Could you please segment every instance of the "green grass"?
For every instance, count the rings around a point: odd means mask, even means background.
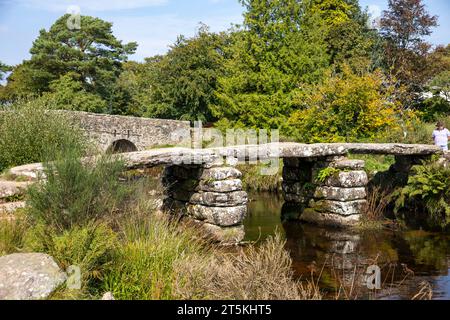
[[[280,166],[278,172],[274,175],[261,175],[261,170],[268,165],[263,164],[255,165],[250,165],[246,164],[237,166],[239,167],[236,168],[242,172],[242,180],[244,189],[249,191],[272,192],[276,193],[281,192],[282,174],[282,161],[280,161]]]
[[[29,222],[24,212],[20,210],[15,212],[15,219],[10,219],[10,217],[0,215],[0,256],[14,253],[19,252],[23,248],[25,240],[25,236],[30,227]]]
[[[395,158],[394,156],[384,155],[368,155],[352,154],[348,156],[351,159],[364,160],[366,164],[365,165],[365,169],[369,174],[373,174],[377,172],[383,172],[389,170],[390,166],[395,163]]]

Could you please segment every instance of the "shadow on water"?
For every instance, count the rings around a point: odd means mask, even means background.
[[[321,228],[296,222],[281,223],[282,198],[272,194],[259,193],[250,195],[249,215],[245,222],[246,232],[246,240],[251,241],[263,240],[278,231],[286,237],[286,247],[292,256],[295,275],[301,279],[311,279],[313,274],[315,279],[319,278],[319,285],[326,298],[376,299],[410,299],[418,293],[424,280],[429,282],[433,290],[433,299],[450,299],[450,235],[420,231],[388,231],[354,232]],[[382,289],[375,294],[367,289],[364,273],[371,264],[381,267],[382,279]]]

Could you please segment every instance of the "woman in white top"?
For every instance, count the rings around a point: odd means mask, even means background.
[[[433,131],[433,137],[435,144],[443,149],[443,151],[447,151],[449,150],[448,146],[450,135],[450,131],[444,127],[444,126],[443,122],[439,121],[437,124],[437,129]]]

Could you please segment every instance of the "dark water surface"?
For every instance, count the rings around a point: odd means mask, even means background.
[[[425,283],[430,283],[434,299],[450,299],[450,236],[445,234],[429,233],[422,231],[391,231],[351,232],[333,229],[326,229],[294,222],[281,223],[282,199],[273,194],[258,193],[250,195],[249,215],[245,222],[246,232],[246,240],[251,241],[263,240],[278,230],[287,240],[287,248],[292,256],[295,275],[302,280],[316,280],[326,298],[376,299],[412,299],[423,287],[425,292],[429,292]],[[377,265],[381,268],[382,280],[382,291],[368,291],[364,274],[370,265]]]

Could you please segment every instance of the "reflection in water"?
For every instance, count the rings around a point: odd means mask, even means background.
[[[424,280],[430,282],[433,288],[435,299],[450,299],[450,236],[443,234],[428,233],[420,231],[395,232],[391,231],[353,232],[321,228],[295,222],[282,223],[281,219],[282,199],[272,194],[250,194],[252,200],[249,206],[249,215],[246,221],[246,240],[254,241],[258,239],[262,240],[278,231],[286,237],[287,243],[286,247],[291,253],[295,274],[301,279],[310,279],[313,271],[316,279],[320,276],[320,286],[328,298],[340,297],[355,298],[404,299],[411,299],[419,290],[420,285]],[[377,264],[381,268],[383,289],[374,296],[367,290],[364,274],[368,266]]]

